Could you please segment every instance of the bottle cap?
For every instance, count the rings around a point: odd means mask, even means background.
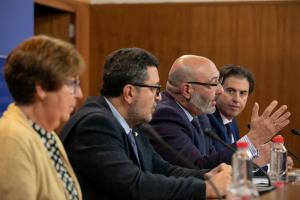
[[[241,141],[237,142],[237,148],[248,148],[248,143],[244,141]]]
[[[283,136],[279,135],[276,136],[272,138],[272,142],[277,143],[284,143],[284,139]]]

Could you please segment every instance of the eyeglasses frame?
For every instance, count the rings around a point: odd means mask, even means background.
[[[156,89],[156,93],[155,91],[156,96],[159,96],[160,94],[161,89],[161,85],[151,85],[140,83],[130,83],[131,85],[139,87],[145,87],[149,88]]]
[[[222,86],[223,80],[223,78],[220,78],[217,83],[206,83],[202,82],[192,81],[187,82],[188,84],[192,84],[201,85],[209,87],[215,87]]]

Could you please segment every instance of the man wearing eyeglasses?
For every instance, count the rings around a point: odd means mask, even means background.
[[[219,73],[214,63],[208,59],[204,57],[192,55],[185,55],[180,57],[175,61],[170,70],[165,92],[162,93],[162,100],[158,104],[152,118],[151,124],[166,142],[179,152],[184,157],[200,168],[212,168],[223,162],[230,164],[233,152],[230,149],[226,148],[216,153],[213,142],[204,132],[205,128],[209,128],[210,124],[206,115],[214,113],[216,109],[216,99],[224,92],[221,85],[222,81],[219,78]],[[257,149],[270,140],[275,134],[289,123],[288,119],[290,114],[287,110],[287,106],[283,105],[272,114],[272,112],[278,103],[274,100],[265,110],[261,116],[258,115],[258,104],[254,105],[251,121],[252,128],[248,134],[240,139],[248,142],[251,148],[252,157],[258,156]],[[166,149],[164,145],[155,140],[150,140],[157,152],[161,154],[163,158],[173,164],[188,167],[186,163],[174,156],[172,152]],[[231,147],[235,147],[234,143]]]
[[[208,173],[204,170],[191,170],[172,165],[162,159],[153,149],[144,133],[133,128],[142,123],[151,121],[157,102],[161,100],[158,70],[158,61],[153,55],[143,49],[135,48],[126,48],[115,51],[108,56],[104,65],[103,84],[100,96],[90,97],[79,111],[73,115],[62,131],[61,137],[72,165],[80,183],[83,194],[83,199],[94,200],[103,199],[108,200],[123,199],[164,200],[171,199],[204,199],[208,197],[217,197],[209,184],[204,180],[204,176],[209,178],[215,184],[222,196],[231,179],[231,167],[223,164]]]

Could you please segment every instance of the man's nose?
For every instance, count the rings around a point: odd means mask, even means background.
[[[218,86],[216,90],[216,95],[219,95],[223,93],[224,91],[223,86],[220,84],[218,84]]]
[[[241,100],[241,96],[240,96],[239,92],[236,92],[233,96],[233,100],[236,101],[240,101]]]

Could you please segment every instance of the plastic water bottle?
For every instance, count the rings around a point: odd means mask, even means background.
[[[248,143],[244,142],[238,142],[237,145],[237,150],[234,154],[232,160],[233,175],[232,182],[227,191],[227,199],[234,200],[249,200],[258,197],[258,192],[255,186],[252,181],[252,163],[249,158],[248,151]]]
[[[287,151],[285,147],[284,146],[284,139],[281,135],[277,135],[279,136],[276,136],[272,139],[273,145],[271,152],[270,171],[269,174],[272,184],[278,187],[284,185],[288,183],[287,164]]]

